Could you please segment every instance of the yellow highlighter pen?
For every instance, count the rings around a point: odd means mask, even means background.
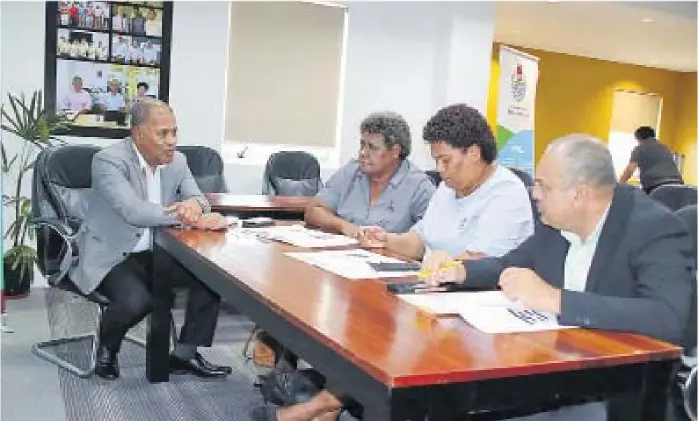
[[[463,263],[459,260],[455,260],[446,263],[440,266],[439,269],[442,270],[452,269],[456,268]],[[423,269],[417,273],[417,277],[421,279],[424,279],[432,276],[434,271],[432,270]]]

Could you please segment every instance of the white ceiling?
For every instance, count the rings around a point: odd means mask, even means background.
[[[548,1],[512,1],[495,3],[497,14],[495,36],[497,42],[550,51],[600,59],[679,71],[696,71],[698,67],[697,60],[697,32],[696,1],[676,2],[620,2],[594,1],[580,2],[563,0],[558,2]]]

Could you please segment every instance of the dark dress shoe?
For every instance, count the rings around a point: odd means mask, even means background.
[[[257,407],[250,411],[250,417],[252,421],[277,421],[276,407],[269,405],[265,405],[263,406]]]
[[[196,358],[186,361],[179,358],[171,354],[169,359],[170,373],[175,374],[192,374],[199,377],[216,378],[226,377],[227,375],[226,371],[220,370],[215,370],[211,368],[203,366]]]
[[[202,366],[214,371],[223,371],[228,375],[232,374],[232,367],[228,366],[214,364],[205,359],[199,352],[196,352],[194,359]]]
[[[96,363],[94,371],[97,376],[109,380],[114,380],[118,378],[120,374],[120,371],[117,358],[117,354],[104,345],[100,345],[98,348],[96,358]]]

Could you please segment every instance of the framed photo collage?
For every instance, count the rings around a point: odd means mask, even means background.
[[[116,138],[128,136],[130,125],[128,110],[132,102],[148,97],[168,101],[171,28],[172,24],[172,2],[152,1],[61,1],[46,3],[46,66],[45,89],[46,107],[66,116],[72,121],[68,135]]]

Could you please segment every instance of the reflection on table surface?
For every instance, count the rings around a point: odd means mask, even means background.
[[[130,127],[128,114],[125,120],[125,125],[118,124],[118,122],[111,119],[107,121],[104,114],[80,114],[72,120],[72,125],[86,127],[116,128],[117,129],[126,129]]]

